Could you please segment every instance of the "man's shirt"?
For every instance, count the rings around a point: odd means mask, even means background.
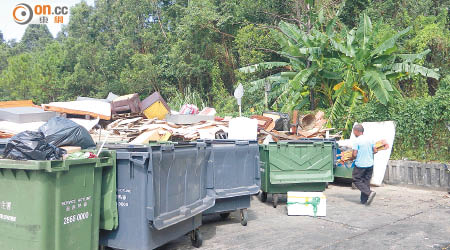
[[[354,144],[352,148],[353,150],[357,150],[357,154],[356,158],[355,163],[356,166],[362,168],[372,167],[374,164],[374,155],[373,151],[374,143],[363,135],[362,135],[358,137],[357,137]]]

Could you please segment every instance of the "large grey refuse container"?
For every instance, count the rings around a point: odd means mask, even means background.
[[[191,143],[182,145],[172,144],[143,147],[135,147],[124,145],[108,146],[108,149],[117,149],[117,169],[118,173],[117,192],[119,220],[118,230],[101,232],[100,245],[121,249],[137,250],[146,249],[153,249],[190,232],[193,245],[197,247],[201,245],[201,239],[198,230],[201,224],[201,213],[215,204],[212,182],[212,173],[209,161],[211,149],[204,143]]]
[[[260,188],[260,173],[259,168],[260,164],[259,157],[259,149],[257,141],[223,140],[207,141],[208,146],[212,146],[211,159],[214,171],[214,189],[216,196],[216,205],[203,213],[205,215],[219,213],[222,218],[227,218],[232,211],[240,210],[241,225],[247,225],[247,210],[250,206],[251,195],[258,193]]]

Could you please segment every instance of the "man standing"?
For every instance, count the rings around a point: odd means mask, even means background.
[[[353,146],[353,151],[352,156],[355,161],[355,166],[352,173],[353,181],[355,185],[361,192],[361,204],[370,205],[372,202],[376,194],[376,192],[370,190],[370,182],[372,175],[373,171],[374,159],[374,155],[377,151],[373,142],[371,141],[363,135],[364,129],[361,124],[356,124],[353,128],[353,132],[356,137],[356,141]]]

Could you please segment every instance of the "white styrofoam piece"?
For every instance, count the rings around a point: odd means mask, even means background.
[[[204,121],[213,121],[215,117],[214,115],[210,115],[190,114],[179,114],[175,115],[171,114],[167,114],[165,118],[166,122],[172,122],[172,123],[185,125],[186,124],[193,124],[198,123]]]
[[[42,122],[46,122],[51,118],[57,116],[57,112],[48,111],[44,111],[43,109],[35,107],[12,107],[8,108],[0,108],[0,120],[8,121],[18,123]]]
[[[238,118],[234,118],[229,121],[229,130],[228,139],[241,140],[257,140],[257,125],[258,121],[256,119],[252,119],[244,117],[236,117]]]
[[[72,118],[68,119],[70,120],[85,128],[85,129],[89,131],[96,125],[97,125],[100,119],[99,118],[90,120],[86,119]]]
[[[384,178],[387,165],[392,151],[395,134],[395,123],[392,121],[384,121],[382,122],[363,122],[362,125],[364,128],[364,135],[374,142],[381,140],[385,140],[389,145],[389,149],[380,151],[374,155],[374,166],[373,175],[370,183],[377,186],[381,186]],[[351,148],[354,140],[356,139],[353,133],[352,132],[349,142]],[[338,142],[340,146],[348,142],[342,143]]]
[[[287,194],[287,210],[289,216],[296,216],[300,215],[307,216],[319,216],[321,217],[326,216],[326,196],[321,192],[297,192],[289,191]],[[320,202],[317,206],[317,212],[318,213],[314,214],[314,206],[311,204],[302,204],[310,201],[315,197],[320,198]]]

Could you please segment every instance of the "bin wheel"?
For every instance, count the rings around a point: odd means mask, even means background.
[[[247,209],[241,209],[240,211],[241,221],[241,225],[243,226],[247,226],[248,218],[248,216]]]
[[[230,213],[228,212],[226,213],[220,213],[220,217],[225,220],[226,219],[230,216]]]
[[[203,240],[200,232],[199,229],[196,229],[191,232],[191,241],[193,247],[198,248],[202,246]]]
[[[261,200],[262,202],[266,202],[267,200],[267,192],[261,192]]]
[[[276,208],[278,204],[278,195],[277,194],[273,194],[273,207]]]

